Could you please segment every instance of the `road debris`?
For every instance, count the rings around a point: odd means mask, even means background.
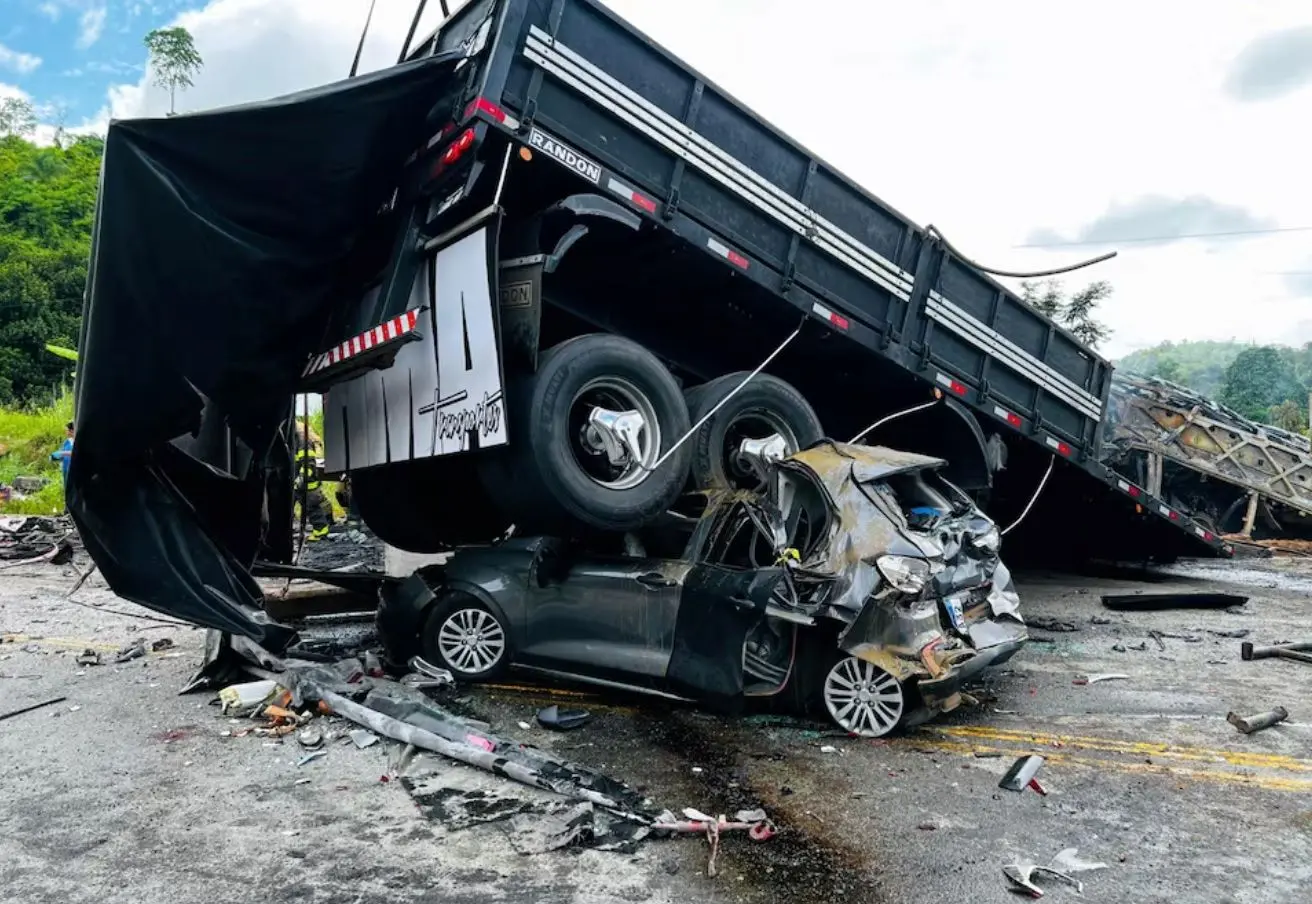
[[[102,662],[100,653],[93,649],[87,648],[77,656],[75,663],[79,666],[100,666]]]
[[[1248,717],[1242,717],[1233,711],[1227,714],[1227,721],[1243,734],[1251,734],[1263,730],[1288,719],[1289,713],[1283,706],[1277,706],[1273,710]]]
[[[1079,626],[1072,622],[1044,616],[1035,616],[1031,615],[1026,617],[1026,624],[1031,630],[1035,628],[1055,633],[1069,633],[1081,630]]]
[[[1151,611],[1175,609],[1223,609],[1246,604],[1250,597],[1225,593],[1160,593],[1151,594],[1104,595],[1100,598],[1106,608],[1118,611]]]
[[[1012,765],[1000,781],[998,787],[1010,791],[1020,792],[1031,786],[1034,782],[1035,777],[1044,764],[1045,760],[1042,756],[1032,754],[1019,757]]]
[[[1279,658],[1303,662],[1312,662],[1312,657],[1308,651],[1312,651],[1312,642],[1302,642],[1268,646],[1255,646],[1252,642],[1241,642],[1241,658],[1244,662],[1270,658]]]
[[[139,639],[121,648],[115,655],[115,663],[122,663],[130,661],[137,658],[145,657],[147,652],[144,639]]]
[[[1122,673],[1099,673],[1086,676],[1080,676],[1074,679],[1073,684],[1077,686],[1091,685],[1110,680],[1124,680],[1129,679],[1129,675]]]
[[[1045,892],[1038,884],[1039,879],[1050,879],[1074,889],[1077,894],[1083,894],[1083,883],[1072,874],[1108,868],[1106,863],[1084,860],[1078,857],[1078,848],[1066,848],[1055,855],[1046,867],[1029,862],[1019,861],[1003,866],[1003,873],[1012,884],[1013,891],[1026,893],[1035,898],[1042,898]]]
[[[356,729],[349,732],[348,736],[356,748],[361,749],[367,748],[377,743],[379,739],[377,735],[362,729]]]
[[[555,730],[564,731],[576,729],[584,725],[592,719],[592,715],[586,710],[562,709],[557,705],[553,704],[539,710],[536,719],[544,727]]]
[[[261,680],[227,686],[218,693],[224,714],[236,714],[249,713],[275,696],[279,689],[277,682],[272,680]]]
[[[1161,632],[1155,631],[1149,631],[1148,633],[1150,638],[1155,641],[1160,651],[1165,652],[1166,646]]]
[[[0,714],[0,722],[14,717],[46,707],[54,705],[66,701],[67,697],[62,696]]]
[[[327,755],[327,750],[319,750],[307,754],[299,759],[296,765],[299,768],[319,758]]]
[[[168,637],[164,637],[156,640],[152,643],[150,648],[152,652],[160,652],[172,649],[175,645],[174,639]]]
[[[298,733],[297,738],[299,744],[303,747],[309,749],[315,749],[321,747],[324,741],[323,732],[316,728],[307,728]]]

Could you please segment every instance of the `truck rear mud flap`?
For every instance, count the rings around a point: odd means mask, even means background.
[[[289,412],[291,398],[344,292],[342,265],[398,184],[407,157],[427,140],[431,110],[458,84],[452,74],[461,54],[445,54],[271,101],[171,118],[115,122],[108,131],[90,267],[77,381],[77,444],[70,470],[67,503],[87,549],[115,593],[147,607],[280,649],[292,632],[262,616],[260,589],[248,571],[265,533],[283,526],[265,521],[263,465]],[[198,430],[205,401],[251,460],[241,469],[229,461],[202,463],[169,442]]]

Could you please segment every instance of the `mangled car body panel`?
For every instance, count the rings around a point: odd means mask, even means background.
[[[440,660],[451,661],[431,629],[434,612],[447,613],[453,593],[477,600],[504,624],[514,666],[735,708],[745,696],[771,696],[798,682],[798,646],[812,638],[824,645],[823,668],[853,656],[899,683],[897,720],[901,719],[901,686],[915,686],[930,713],[955,707],[961,683],[1015,653],[1027,638],[1010,574],[998,558],[998,529],[959,491],[935,474],[943,460],[886,449],[824,442],[782,460],[762,463],[769,480],[763,492],[738,491],[704,494],[701,517],[681,522],[686,538],[680,558],[645,556],[642,537],[633,537],[627,554],[601,554],[579,542],[545,538],[512,539],[496,546],[460,549],[446,565],[424,569],[383,600],[379,625],[398,658],[418,649]],[[857,733],[880,733],[894,726],[858,726]]]

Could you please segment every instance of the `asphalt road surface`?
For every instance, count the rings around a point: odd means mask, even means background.
[[[900,738],[872,743],[834,734],[827,726],[763,714],[733,719],[592,692],[509,685],[470,691],[466,705],[504,735],[523,738],[637,786],[659,804],[720,814],[762,805],[782,829],[770,842],[725,837],[713,879],[706,875],[709,847],[703,838],[648,840],[633,854],[571,850],[528,856],[514,853],[499,822],[462,827],[419,805],[402,781],[388,781],[399,750],[387,741],[366,749],[331,739],[328,755],[302,765],[296,742],[224,736],[238,730],[202,695],[176,695],[200,658],[202,631],[145,620],[146,611],[112,597],[94,577],[70,603],[63,595],[77,575],[68,569],[39,565],[0,573],[0,712],[61,695],[68,700],[0,723],[0,900],[163,904],[256,899],[274,902],[700,901],[793,902],[1013,901],[1002,867],[1017,860],[1043,864],[1067,847],[1106,868],[1079,873],[1088,902],[1306,902],[1312,882],[1312,666],[1283,661],[1240,662],[1239,643],[1312,640],[1312,565],[1306,559],[1179,566],[1157,579],[1030,574],[1020,584],[1036,641],[975,691],[978,702]],[[1226,590],[1252,595],[1248,605],[1232,611],[1111,612],[1100,606],[1100,593]],[[480,773],[424,755],[405,772],[419,788],[460,788],[493,798],[520,793]],[[576,732],[555,735],[532,725],[536,709],[549,701],[587,708],[597,718]],[[1039,778],[1047,793],[1001,791],[997,781],[1015,757],[1029,752],[1047,757]],[[1243,736],[1224,720],[1228,710],[1252,714],[1279,704],[1290,709],[1290,721],[1255,735]],[[114,665],[112,652],[138,638],[165,638],[173,648]],[[78,667],[74,657],[87,647],[103,652],[106,665]],[[1048,885],[1049,900],[1077,899],[1073,890]],[[1128,676],[1089,685],[1074,682],[1102,672]]]

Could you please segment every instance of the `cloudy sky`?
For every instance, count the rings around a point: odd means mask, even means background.
[[[973,259],[1007,270],[1059,266],[1115,248],[1120,257],[1067,278],[1071,288],[1098,277],[1116,287],[1103,313],[1116,333],[1103,350],[1115,356],[1164,339],[1230,339],[1298,343],[1312,341],[1312,9],[1307,0],[1108,1],[1078,6],[1042,0],[919,0],[915,3],[841,0],[609,0],[612,8],[867,188],[922,224],[932,222]],[[0,94],[28,95],[53,120],[59,112],[70,126],[102,127],[107,118],[161,114],[168,101],[145,77],[141,37],[148,29],[177,22],[191,30],[207,66],[179,107],[196,109],[271,96],[344,76],[367,11],[365,0],[0,0]],[[379,0],[364,66],[375,69],[395,56],[416,0]],[[439,2],[432,0],[425,28],[437,23]]]

